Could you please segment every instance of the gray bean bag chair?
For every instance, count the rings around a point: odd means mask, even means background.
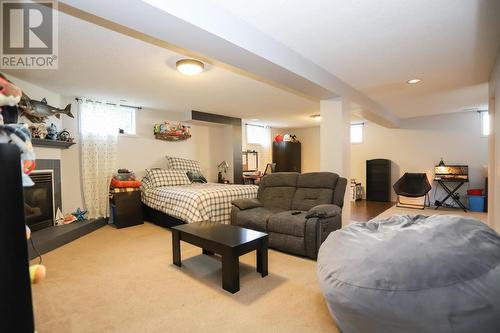
[[[318,273],[320,285],[332,315],[343,333],[496,333],[500,332],[500,236],[485,224],[475,219],[453,216],[393,216],[384,220],[373,220],[366,223],[354,223],[329,235],[319,250],[318,259]]]

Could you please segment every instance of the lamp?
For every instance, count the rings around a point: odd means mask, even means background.
[[[223,171],[225,175],[226,173],[229,168],[230,167],[228,163],[224,160],[218,166],[218,182],[220,183],[224,183],[225,181],[225,177],[223,177],[222,172]]]
[[[197,60],[191,59],[183,59],[176,62],[176,66],[177,70],[183,74],[191,76],[199,74],[204,70],[204,64],[201,62]]]
[[[435,166],[435,175],[447,175],[448,173],[448,169],[445,164],[442,158],[441,159],[437,166]]]

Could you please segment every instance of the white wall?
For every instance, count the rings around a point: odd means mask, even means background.
[[[484,188],[485,166],[488,162],[488,139],[480,136],[480,116],[475,111],[428,117],[422,117],[404,120],[399,129],[389,129],[369,122],[364,125],[364,142],[360,144],[351,144],[351,176],[366,185],[365,171],[366,160],[376,158],[386,158],[393,161],[392,183],[395,183],[404,172],[426,172],[431,182],[434,175],[434,166],[442,157],[446,163],[463,163],[469,165],[471,182],[470,188]],[[298,129],[274,130],[275,134],[287,132],[297,135],[302,144],[303,172],[319,171],[319,137],[317,128],[302,128]],[[393,191],[392,200],[396,201],[396,196]],[[441,198],[443,192],[439,191],[437,196]],[[460,192],[464,196],[466,187]],[[434,195],[434,188],[430,194]]]
[[[299,128],[294,128],[286,131],[287,133],[294,134],[301,143],[301,168],[303,173],[308,172],[315,172],[320,171],[320,147],[319,143],[320,137],[320,129],[318,125],[317,127]]]
[[[185,118],[185,114],[160,110],[142,109],[136,111],[136,136],[119,135],[118,145],[117,168],[127,168],[135,171],[138,177],[142,177],[146,168],[166,166],[166,155],[199,160],[203,172],[209,181],[217,181],[217,166],[222,160],[226,160],[231,166],[232,160],[232,140],[231,127],[222,125],[207,126],[195,124],[191,125],[192,138],[182,142],[170,142],[154,139],[153,132],[153,125],[164,120],[181,120]],[[69,103],[72,103],[72,112],[75,118],[70,118],[64,115],[59,119],[51,116],[46,123],[54,123],[60,129],[66,128],[75,139],[76,144],[68,149],[56,149],[35,147],[36,157],[42,159],[61,159],[62,192],[63,212],[68,213],[79,207],[84,207],[83,202],[80,167],[80,148],[78,134],[78,104],[73,96],[63,96],[14,77],[7,76],[33,99],[40,100],[45,97],[49,104],[59,108]],[[232,167],[227,174],[227,179],[233,180]],[[21,118],[20,122],[30,123],[27,119]]]
[[[133,170],[138,177],[143,177],[145,168],[160,167],[166,167],[165,155],[199,160],[203,172],[210,181],[217,181],[217,164],[226,159],[231,165],[232,157],[230,147],[231,141],[228,142],[225,131],[227,126],[204,126],[185,123],[191,127],[192,138],[178,142],[172,142],[154,139],[152,126],[165,120],[180,120],[181,114],[159,110],[141,109],[136,111],[136,135],[120,135],[118,139],[118,145],[117,168],[125,168]]]
[[[489,164],[489,206],[488,224],[500,232],[500,52],[497,57],[496,64],[492,72],[490,79],[490,88],[489,109],[491,125],[490,126],[491,130],[489,144],[489,151],[490,155]]]
[[[432,180],[434,176],[434,167],[442,157],[447,164],[469,164],[470,188],[484,188],[485,176],[484,166],[488,164],[488,139],[480,136],[480,115],[476,112],[463,112],[443,115],[416,118],[403,120],[400,128],[396,129],[385,128],[370,122],[366,123],[364,127],[364,141],[360,144],[351,144],[351,177],[361,181],[365,187],[366,160],[378,158],[390,159],[393,163],[392,168],[392,185],[396,182],[398,178],[406,172],[426,172],[433,188],[431,193],[431,202],[435,201],[432,197],[437,184],[432,184]],[[396,201],[396,196],[393,191],[392,200]],[[442,198],[442,193],[438,192],[437,196]],[[465,187],[460,193],[465,195]]]

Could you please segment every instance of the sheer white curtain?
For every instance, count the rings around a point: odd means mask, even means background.
[[[109,201],[108,197],[109,187],[112,175],[116,167],[116,160],[118,129],[117,125],[118,113],[118,106],[84,100],[80,104],[79,116],[80,122],[81,155],[82,177],[82,184],[85,208],[88,209],[88,218],[109,217]]]

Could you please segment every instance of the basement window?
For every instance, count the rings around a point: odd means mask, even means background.
[[[363,141],[363,129],[364,123],[360,123],[356,124],[351,124],[350,137],[352,138],[350,139],[351,143],[362,143]]]
[[[265,145],[265,142],[263,142],[266,138],[266,128],[262,126],[258,125],[256,125],[246,124],[246,131],[247,143],[250,144],[254,144]]]
[[[135,115],[136,109],[132,107],[130,107],[120,106],[119,111],[119,118],[118,123],[117,125],[119,129],[119,133],[122,134],[135,135],[136,133],[136,120]]]
[[[479,111],[479,112],[481,116],[481,135],[482,137],[486,137],[489,136],[490,130],[490,119],[489,114],[487,110],[483,111]]]

